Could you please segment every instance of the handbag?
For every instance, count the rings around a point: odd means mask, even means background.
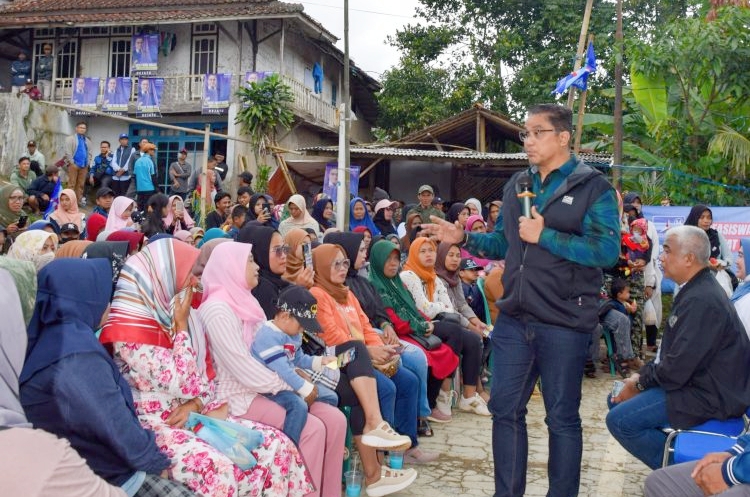
[[[325,343],[316,335],[303,329],[301,349],[306,355],[315,356],[320,356],[325,355],[326,349]]]
[[[420,345],[424,349],[429,351],[437,349],[442,344],[442,340],[437,336],[433,334],[427,335],[419,335],[415,333],[411,333],[409,337]]]
[[[460,318],[462,316],[458,313],[452,312],[441,312],[436,315],[433,319],[433,321],[437,321],[459,325],[462,323]]]
[[[396,374],[400,365],[400,355],[396,355],[387,362],[383,364],[373,364],[373,367],[385,375],[390,378]],[[361,331],[357,330],[352,324],[343,310],[340,307],[338,310],[344,319],[347,325],[351,338],[365,341]]]

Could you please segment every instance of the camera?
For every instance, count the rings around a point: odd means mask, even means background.
[[[131,219],[134,223],[139,224],[143,223],[145,219],[145,212],[141,211],[134,210],[131,214]]]

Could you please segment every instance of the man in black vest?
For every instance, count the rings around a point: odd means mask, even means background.
[[[531,167],[514,175],[505,186],[502,210],[492,233],[464,233],[459,225],[432,216],[433,225],[425,225],[429,233],[438,235],[441,240],[460,244],[475,256],[506,260],[503,278],[504,297],[496,303],[501,312],[491,336],[493,359],[493,381],[489,407],[493,417],[493,449],[495,473],[495,497],[518,497],[525,493],[528,444],[525,416],[527,404],[537,380],[541,378],[549,437],[549,497],[571,497],[579,494],[582,430],[579,412],[583,371],[592,334],[598,323],[598,297],[602,279],[602,268],[611,267],[617,260],[620,244],[618,207],[615,191],[604,176],[571,154],[572,112],[565,107],[553,104],[541,104],[528,109],[525,130],[520,133]],[[533,195],[529,212],[524,212],[522,196],[523,191]]]

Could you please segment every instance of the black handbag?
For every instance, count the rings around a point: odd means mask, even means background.
[[[432,321],[436,321],[448,323],[452,323],[457,325],[461,324],[460,314],[453,312],[441,312],[434,317]]]
[[[325,355],[326,349],[326,345],[319,337],[314,334],[307,331],[308,330],[303,330],[301,348],[304,353],[311,356],[321,356]]]
[[[436,349],[442,344],[442,340],[437,336],[433,334],[427,335],[419,335],[414,333],[409,336],[423,348],[428,351]]]

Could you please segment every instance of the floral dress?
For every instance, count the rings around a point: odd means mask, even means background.
[[[281,431],[256,422],[230,417],[226,419],[263,432],[264,441],[253,453],[258,462],[256,466],[244,472],[230,461],[227,457],[197,437],[192,431],[171,427],[165,422],[172,409],[189,400],[198,397],[203,403],[203,415],[220,407],[224,404],[213,399],[215,385],[198,366],[197,356],[188,333],[183,331],[175,335],[172,349],[143,344],[114,342],[115,358],[124,376],[132,388],[136,411],[143,426],[154,431],[159,449],[171,459],[170,478],[183,483],[198,495],[210,497],[271,496],[300,496],[312,491],[313,485],[298,449]]]

